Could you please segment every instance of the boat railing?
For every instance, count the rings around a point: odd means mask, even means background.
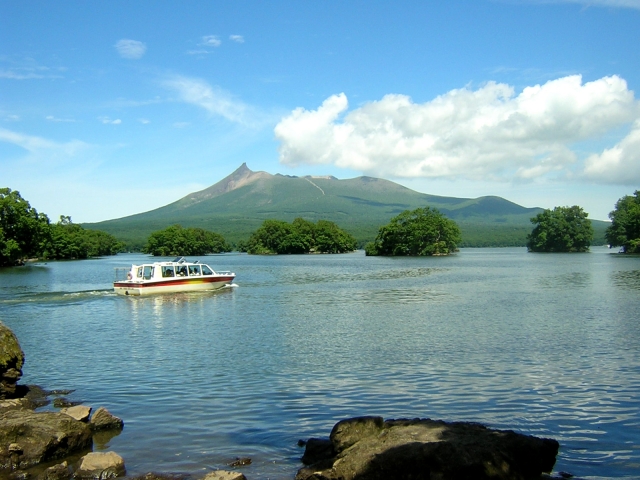
[[[114,281],[118,282],[127,280],[128,278],[127,274],[128,275],[131,271],[131,267],[115,267],[115,277]]]
[[[227,271],[223,271],[215,270],[215,273],[218,275],[234,275],[234,273],[228,270]]]

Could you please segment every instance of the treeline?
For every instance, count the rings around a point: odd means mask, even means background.
[[[9,188],[0,188],[0,266],[10,266],[20,264],[30,258],[55,259],[81,259],[98,256],[116,254],[123,249],[124,245],[111,235],[105,232],[93,230],[87,230],[78,225],[73,224],[69,216],[61,216],[59,222],[52,224],[46,214],[40,213],[30,206],[29,202],[22,198],[18,191],[13,191]]]
[[[582,252],[588,250],[594,239],[594,230],[586,212],[581,207],[573,206],[545,210],[531,219],[534,226],[530,231],[521,226],[512,226],[511,235],[506,237],[492,226],[480,225],[460,227],[437,210],[427,207],[405,212],[391,219],[390,223],[379,228],[374,241],[364,245],[367,255],[445,255],[467,246],[516,246],[522,245],[523,235],[530,252]],[[273,219],[267,220],[245,240],[238,241],[234,248],[221,234],[197,228],[175,225],[150,233],[142,251],[157,256],[200,255],[236,250],[253,254],[343,253],[364,247],[353,236],[328,220],[320,220],[315,223],[297,217],[292,223]],[[113,255],[124,250],[124,244],[112,235],[102,231],[85,229],[71,221],[71,217],[61,216],[57,223],[52,224],[46,215],[38,212],[16,191],[3,187],[0,191],[0,266],[17,265],[30,258],[55,259],[80,259],[105,255]],[[621,198],[609,216],[612,222],[600,235],[613,247],[620,247],[624,253],[640,253],[640,192],[635,190],[634,195]]]
[[[357,248],[357,241],[352,235],[339,228],[335,223],[321,219],[315,224],[301,218],[296,218],[292,223],[276,220],[266,220],[250,237],[248,241],[239,243],[237,247],[239,251],[255,254],[293,254],[316,253],[343,253],[353,251]]]

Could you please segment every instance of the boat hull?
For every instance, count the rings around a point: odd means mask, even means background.
[[[233,282],[235,276],[214,276],[210,277],[184,278],[178,278],[170,280],[146,281],[141,282],[133,280],[122,281],[114,283],[114,292],[120,295],[126,295],[139,296],[152,294],[165,293],[188,292],[214,290],[219,289]]]

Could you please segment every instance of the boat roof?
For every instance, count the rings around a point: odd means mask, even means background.
[[[199,262],[199,260],[189,261],[183,257],[177,257],[170,261],[151,262],[139,264],[135,264],[135,266],[142,266],[149,265],[153,266],[160,265],[158,266],[181,265],[196,265],[194,264],[202,265],[206,265]]]

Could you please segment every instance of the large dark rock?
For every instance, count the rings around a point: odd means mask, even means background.
[[[12,398],[16,397],[17,382],[22,377],[22,368],[24,361],[24,354],[15,335],[7,326],[0,322],[0,399]]]
[[[0,469],[8,469],[12,470],[28,468],[34,465],[68,457],[76,453],[91,449],[92,444],[92,432],[88,425],[65,414],[53,412],[44,412],[38,413],[28,410],[7,410],[0,415]]]
[[[437,480],[484,480],[528,480],[539,479],[542,473],[552,471],[559,446],[558,441],[519,434],[512,431],[493,430],[479,424],[462,422],[450,423],[425,419],[383,421],[382,417],[362,417],[337,422],[330,435],[330,444],[316,440],[307,444],[307,451],[305,457],[314,461],[313,465],[300,469],[295,480],[381,480],[386,479]]]

